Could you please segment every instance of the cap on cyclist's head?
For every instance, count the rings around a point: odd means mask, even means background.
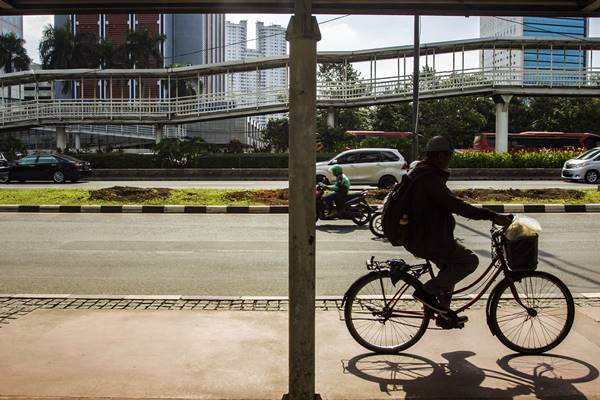
[[[336,176],[337,176],[343,173],[343,168],[341,165],[337,165],[337,164],[330,168],[330,171]]]
[[[454,150],[448,139],[443,136],[435,136],[429,140],[427,144],[425,149],[426,153],[443,152],[453,152]]]

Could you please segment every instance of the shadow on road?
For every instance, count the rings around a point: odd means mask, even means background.
[[[585,399],[587,397],[575,387],[574,383],[590,382],[598,378],[598,370],[587,362],[570,357],[558,355],[547,355],[533,356],[509,355],[497,360],[498,371],[479,367],[469,360],[475,353],[468,351],[455,351],[441,354],[447,362],[437,363],[422,356],[407,354],[384,355],[369,353],[359,355],[347,361],[342,361],[344,372],[378,385],[381,392],[391,395],[395,392],[403,393],[406,399],[449,398],[463,399],[474,398],[512,399],[517,396],[527,395],[542,399],[554,398]]]
[[[18,181],[12,180],[11,182],[7,183],[4,184],[10,186],[17,185],[15,186],[22,185],[47,185],[52,184],[53,186],[56,185],[57,187],[63,185],[69,185],[67,186],[89,183],[88,181],[82,180],[78,180],[77,182],[67,181],[58,184],[54,183],[50,180],[38,181]]]
[[[336,225],[324,223],[317,223],[316,230],[324,232],[333,233],[340,233],[345,234],[352,233],[356,231],[368,229],[368,226],[358,226],[353,224],[347,225]]]

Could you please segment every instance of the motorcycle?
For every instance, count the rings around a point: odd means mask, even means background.
[[[390,196],[389,192],[384,199],[383,205],[376,209],[372,214],[369,222],[369,226],[370,230],[373,234],[375,236],[379,238],[385,238],[385,235],[383,231],[382,221],[383,209]]]
[[[367,224],[370,220],[373,209],[366,200],[367,194],[366,190],[356,194],[347,195],[341,211],[338,210],[338,213],[334,216],[331,215],[332,211],[328,206],[324,199],[325,185],[319,182],[316,187],[315,193],[316,201],[316,220],[352,220],[356,225],[361,226]]]
[[[385,235],[383,231],[382,222],[382,211],[380,210],[376,210],[372,215],[369,222],[369,227],[374,236],[378,237],[379,238],[385,238]]]

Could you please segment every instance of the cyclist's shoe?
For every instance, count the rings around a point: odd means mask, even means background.
[[[456,329],[454,328],[462,329],[468,320],[468,316],[459,316],[454,313],[449,313],[443,316],[441,315],[437,315],[435,322],[437,326],[443,329]]]
[[[441,314],[445,314],[452,311],[447,308],[441,305],[438,301],[435,295],[431,294],[427,292],[422,288],[417,288],[413,294],[413,298],[422,302],[426,306],[431,309]]]
[[[401,280],[403,276],[403,273],[409,268],[410,268],[407,264],[402,261],[403,262],[397,263],[393,263],[390,267],[390,278],[393,285],[395,286],[397,282]]]

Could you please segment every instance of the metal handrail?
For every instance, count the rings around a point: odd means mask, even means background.
[[[27,123],[63,121],[68,124],[76,122],[105,123],[114,120],[127,123],[163,123],[172,124],[181,121],[190,122],[194,120],[217,118],[237,112],[238,116],[286,110],[289,96],[287,87],[260,88],[260,92],[222,92],[162,99],[145,98],[127,99],[40,99],[0,104],[3,127]],[[430,97],[442,97],[467,90],[480,91],[503,88],[540,88],[573,90],[573,94],[587,88],[600,89],[600,68],[589,68],[585,70],[564,70],[509,68],[475,68],[458,71],[437,72],[433,74],[422,74],[419,85],[420,95]],[[406,75],[340,82],[318,82],[317,87],[317,105],[324,106],[351,104],[356,105],[366,105],[384,101],[403,101],[412,98],[412,76]]]

